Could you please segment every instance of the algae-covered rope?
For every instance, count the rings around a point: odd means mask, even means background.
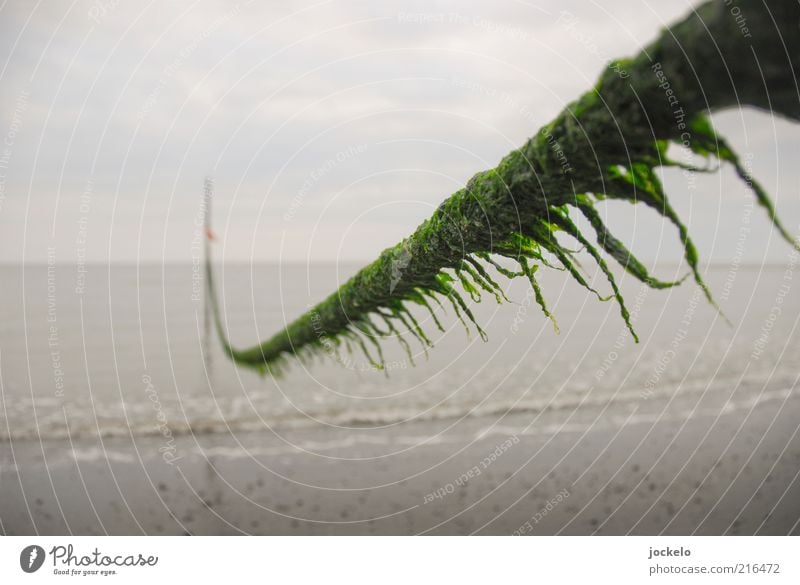
[[[679,283],[658,281],[608,229],[596,208],[596,202],[611,198],[646,204],[676,226],[693,279],[714,303],[699,268],[698,253],[684,224],[670,203],[658,177],[657,167],[688,166],[667,157],[670,145],[680,145],[704,157],[729,163],[749,186],[782,236],[797,247],[791,233],[781,225],[768,195],[742,165],[733,150],[714,131],[706,114],[725,108],[751,106],[800,121],[800,5],[797,1],[723,0],[704,3],[682,21],[665,30],[657,40],[633,58],[612,63],[601,76],[595,88],[580,97],[518,149],[506,156],[496,168],[476,174],[463,188],[448,198],[411,236],[387,250],[320,303],[262,344],[236,351],[227,340],[215,292],[210,258],[206,263],[208,289],[218,332],[227,354],[238,363],[276,373],[289,357],[329,351],[332,346],[360,347],[372,364],[382,368],[381,337],[398,337],[410,356],[409,335],[427,349],[432,343],[409,308],[415,304],[431,314],[438,329],[437,306],[449,304],[461,320],[472,325],[485,338],[461,292],[477,301],[486,292],[502,303],[506,297],[492,272],[507,278],[524,277],[530,281],[543,314],[552,319],[536,277],[539,269],[553,267],[568,271],[578,283],[594,292],[574,258],[576,244],[589,253],[609,282],[613,297],[634,337],[628,311],[603,253],[618,261],[629,273],[653,288],[666,288]],[[574,221],[581,214],[592,228],[591,238]],[[519,271],[510,269],[498,256],[518,263]]]

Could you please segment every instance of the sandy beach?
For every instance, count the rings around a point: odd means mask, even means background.
[[[656,397],[633,408],[602,402],[589,407],[404,425],[401,430],[295,430],[177,436],[170,456],[165,457],[164,437],[108,438],[103,440],[17,441],[3,446],[0,511],[5,534],[728,534],[800,534],[800,443],[796,422],[800,417],[800,394],[789,386],[734,388],[696,391],[669,398]]]
[[[530,304],[529,288],[518,282],[508,293],[517,306],[475,305],[476,314],[490,335],[486,344],[451,319],[428,360],[418,352],[415,366],[408,364],[399,346],[387,343],[387,359],[404,367],[384,373],[347,367],[333,360],[295,367],[282,379],[268,379],[233,366],[212,343],[213,354],[204,361],[197,306],[183,302],[188,269],[141,268],[146,286],[137,288],[138,270],[121,267],[109,273],[116,294],[110,306],[102,294],[106,275],[94,271],[91,304],[67,294],[58,306],[58,356],[64,384],[58,388],[44,299],[29,300],[26,311],[5,307],[6,339],[29,338],[29,349],[11,344],[2,354],[3,391],[0,424],[0,533],[20,534],[797,534],[800,530],[800,405],[797,319],[772,319],[775,304],[752,301],[777,298],[784,285],[784,269],[740,271],[724,306],[734,325],[727,325],[692,286],[646,296],[636,283],[622,282],[643,341],[635,345],[612,303],[599,303],[555,274],[543,282],[550,291],[565,286],[552,305],[563,331],[559,336]],[[267,265],[256,271],[258,298],[271,299],[258,330],[249,329],[247,303],[237,299],[228,315],[235,339],[257,339],[261,330],[273,330],[281,317],[279,302],[267,294],[280,269]],[[227,269],[231,290],[249,291],[250,267]],[[789,294],[781,304],[785,315],[800,315],[800,298]],[[729,270],[709,271],[712,288],[725,291]],[[29,270],[30,290],[40,291],[46,272]],[[317,291],[291,296],[293,314]],[[8,284],[21,287],[20,271],[6,270]],[[302,282],[303,272],[288,272],[292,282]],[[165,312],[160,311],[163,286],[168,290]],[[142,295],[141,317],[130,313]]]

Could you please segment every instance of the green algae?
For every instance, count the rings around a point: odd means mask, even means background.
[[[498,303],[508,302],[498,277],[528,279],[541,312],[559,330],[536,277],[541,268],[564,270],[601,300],[614,300],[633,338],[638,340],[614,274],[604,258],[605,253],[636,279],[655,289],[667,289],[684,281],[659,281],[607,227],[596,205],[608,198],[646,205],[676,227],[690,275],[714,307],[713,294],[703,279],[699,255],[685,224],[671,205],[656,169],[672,166],[699,173],[714,171],[673,160],[666,154],[671,145],[687,148],[711,162],[729,163],[748,186],[782,237],[800,250],[800,245],[781,223],[771,199],[741,163],[735,152],[713,129],[707,112],[742,106],[759,108],[800,121],[800,103],[794,81],[800,74],[800,37],[794,29],[800,21],[800,4],[786,0],[765,5],[758,0],[745,0],[735,3],[748,20],[751,37],[742,36],[726,2],[708,2],[668,30],[636,57],[616,61],[603,74],[593,89],[576,100],[521,147],[505,156],[496,168],[476,174],[465,187],[443,201],[434,214],[409,237],[386,251],[323,301],[265,342],[246,350],[236,350],[225,336],[209,258],[206,263],[208,291],[217,331],[228,356],[236,362],[277,376],[286,369],[290,356],[305,360],[320,354],[338,355],[343,344],[349,354],[357,346],[375,369],[386,369],[381,345],[386,338],[396,338],[413,364],[413,350],[404,336],[412,336],[426,352],[433,344],[408,306],[423,307],[440,331],[444,330],[437,315],[446,300],[469,334],[471,328],[487,339],[461,292],[476,303],[489,294]],[[574,244],[584,250],[605,277],[612,294],[604,296],[590,284],[577,261]],[[590,224],[596,247],[574,221],[573,216],[581,216]],[[515,261],[520,271],[508,269],[499,258]]]

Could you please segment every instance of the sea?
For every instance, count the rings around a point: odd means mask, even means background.
[[[407,333],[410,355],[395,338],[381,339],[387,366],[379,371],[357,351],[327,344],[316,360],[292,360],[280,376],[266,375],[230,362],[208,322],[202,270],[197,264],[91,264],[82,266],[44,263],[0,267],[4,300],[0,305],[0,442],[114,436],[207,434],[300,428],[355,430],[409,427],[425,421],[493,420],[512,414],[581,409],[590,404],[640,409],[652,400],[718,396],[719,408],[796,392],[800,361],[800,279],[794,264],[761,266],[731,265],[707,267],[705,275],[718,307],[713,306],[690,280],[670,290],[651,290],[632,278],[621,276],[621,286],[639,342],[629,332],[614,301],[602,301],[561,272],[546,269],[539,272],[543,292],[558,326],[542,314],[525,279],[505,280],[507,301],[500,305],[489,295],[471,306],[488,339],[484,342],[471,324],[460,323],[447,303],[435,309],[445,331],[439,331],[427,311],[413,309],[434,347],[426,347]],[[215,265],[225,326],[232,344],[243,349],[266,339],[335,290],[358,270],[358,264],[234,264]],[[664,264],[653,271],[664,279],[683,276],[683,267]],[[609,287],[600,274],[589,273],[594,288],[606,295]]]

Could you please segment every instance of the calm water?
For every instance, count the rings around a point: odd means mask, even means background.
[[[454,421],[609,403],[641,405],[653,397],[718,396],[720,409],[736,402],[795,393],[800,363],[800,291],[786,266],[711,269],[707,277],[731,325],[726,323],[691,284],[669,291],[647,291],[630,279],[622,284],[642,342],[636,345],[627,333],[614,303],[603,303],[554,270],[543,276],[543,288],[560,326],[560,335],[540,313],[525,282],[512,282],[507,294],[515,303],[499,306],[487,297],[474,311],[490,337],[486,344],[447,314],[442,317],[447,332],[438,333],[424,314],[419,314],[436,345],[427,359],[410,336],[416,367],[412,367],[395,340],[385,341],[390,376],[372,370],[360,356],[343,356],[345,366],[328,358],[294,367],[279,381],[234,367],[222,354],[216,339],[204,346],[203,302],[197,293],[202,284],[193,265],[90,265],[84,275],[70,265],[3,266],[0,270],[3,286],[0,324],[1,440],[123,435],[206,433],[327,426],[404,428],[420,421]],[[359,267],[352,265],[261,265],[219,266],[227,322],[233,344],[244,348],[267,336],[333,290]],[[656,271],[665,278],[676,272],[674,266]]]

